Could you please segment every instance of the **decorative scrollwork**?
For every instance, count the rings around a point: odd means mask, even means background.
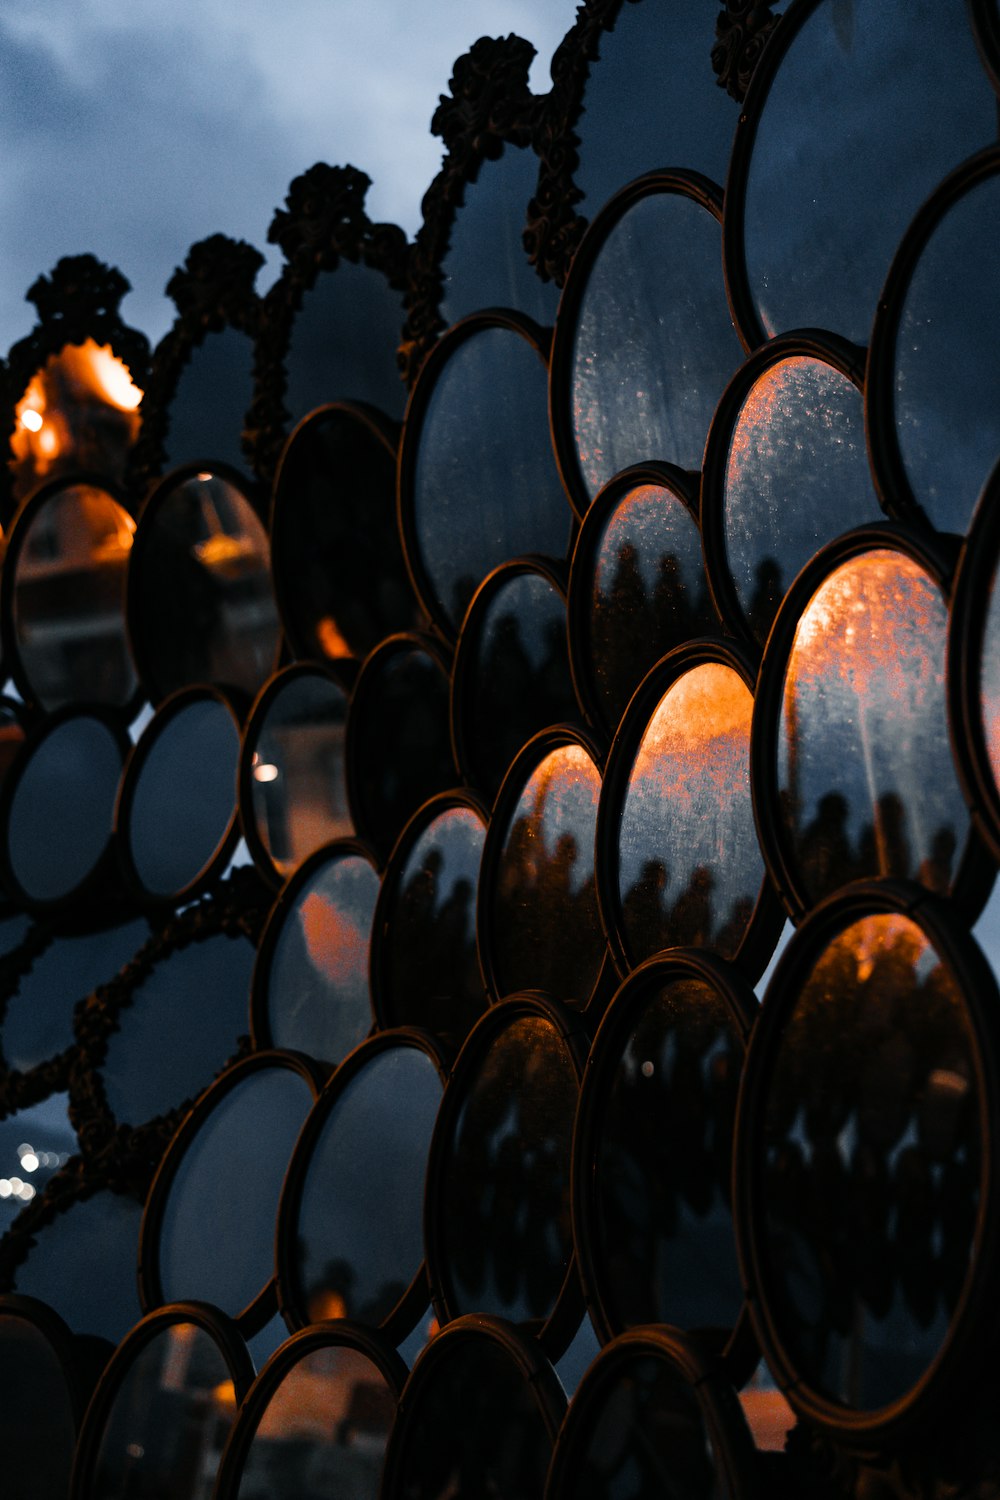
[[[768,39],[780,21],[780,15],[773,12],[769,4],[756,3],[752,0],[727,0],[726,9],[719,12],[716,24],[716,41],[711,54],[712,67],[717,76],[717,82],[736,102],[743,103],[752,76]]]
[[[475,182],[483,161],[499,159],[505,146],[525,147],[533,143],[541,102],[529,91],[528,74],[536,48],[513,33],[505,38],[481,38],[455,64],[447,95],[442,95],[431,122],[431,132],[443,140],[448,151],[441,169],[422,200],[423,224],[417,235],[410,260],[406,299],[407,318],[399,354],[399,366],[408,385],[412,385],[426,355],[445,325],[439,311],[443,293],[442,265],[448,250],[455,213],[462,203],[467,186]]]
[[[541,161],[536,193],[529,204],[524,243],[530,261],[542,279],[563,286],[571,262],[588,224],[574,209],[584,195],[574,184],[579,163],[579,138],[574,131],[583,107],[583,97],[592,64],[598,59],[601,35],[612,30],[626,0],[588,0],[578,8],[575,23],[555,52],[550,69],[553,87],[540,113],[532,146]]]

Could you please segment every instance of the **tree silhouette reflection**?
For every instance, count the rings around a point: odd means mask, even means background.
[[[885,916],[856,922],[824,952],[792,1013],[769,1083],[764,1178],[770,1289],[785,1338],[808,1379],[852,1406],[874,1407],[901,1396],[917,1381],[939,1349],[965,1282],[972,1250],[979,1177],[977,1097],[970,1031],[955,983],[908,918]]]
[[[744,1050],[719,996],[700,979],[677,979],[646,999],[611,1079],[597,1137],[594,1188],[600,1255],[596,1263],[602,1301],[616,1331],[650,1322],[664,1322],[687,1329],[714,1328],[728,1332],[736,1322],[743,1300],[731,1223],[731,1170],[736,1101]]]
[[[598,684],[611,724],[617,724],[634,690],[648,670],[663,656],[683,642],[718,631],[718,620],[704,579],[699,556],[672,551],[661,554],[652,567],[644,567],[641,549],[631,538],[618,546],[616,565],[606,588],[596,583],[591,613],[591,651]],[[698,536],[691,523],[696,545]]]
[[[573,1063],[553,1024],[541,1017],[523,1017],[494,1039],[481,1063],[458,1118],[445,1170],[442,1228],[452,1313],[489,1312],[520,1322],[547,1319],[555,1306],[572,1253],[569,1176],[571,1142],[578,1089]]]

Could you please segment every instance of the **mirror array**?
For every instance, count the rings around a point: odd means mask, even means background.
[[[284,266],[265,297],[253,290],[261,255],[220,235],[195,246],[168,286],[179,316],[154,354],[117,313],[125,279],[87,256],[63,262],[33,289],[41,320],[4,365],[13,428],[0,503],[6,543],[0,578],[0,1472],[17,1500],[256,1500],[338,1493],[364,1500],[522,1499],[986,1494],[1000,1463],[987,1401],[1000,1318],[1000,904],[1000,438],[997,427],[997,24],[981,3],[794,0],[783,16],[730,0],[712,37],[696,0],[587,0],[553,61],[550,93],[530,92],[526,42],[481,40],[461,59],[432,124],[447,148],[415,241],[366,217],[364,174],[320,164],[294,181],[270,231]]]

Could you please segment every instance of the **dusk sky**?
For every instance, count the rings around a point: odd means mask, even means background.
[[[23,296],[34,279],[64,255],[88,251],[120,267],[134,288],[123,304],[124,317],[156,341],[170,324],[173,310],[162,289],[192,242],[218,231],[249,240],[270,257],[257,285],[263,291],[277,273],[277,255],[266,246],[266,229],[292,178],[318,160],[356,165],[373,179],[367,206],[372,219],[397,221],[412,236],[420,222],[420,200],[440,164],[442,147],[427,128],[455,59],[480,36],[516,33],[534,42],[538,52],[530,80],[537,92],[548,89],[550,55],[575,18],[576,0],[286,0],[172,0],[24,0],[0,16],[0,257],[0,352],[32,328],[36,315]]]

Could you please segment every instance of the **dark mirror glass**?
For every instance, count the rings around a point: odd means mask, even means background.
[[[685,976],[644,994],[626,1033],[620,1037],[596,1112],[594,1161],[589,1183],[595,1232],[591,1244],[594,1272],[604,1312],[615,1334],[642,1323],[666,1323],[685,1330],[715,1329],[729,1333],[744,1306],[731,1217],[731,1170],[736,1100],[743,1060],[743,1044],[723,1001],[706,982]]]
[[[573,181],[583,192],[582,212],[592,219],[614,191],[640,175],[667,165],[698,171],[723,185],[739,107],[717,85],[710,66],[712,35],[706,36],[703,9],[697,4],[662,4],[655,0],[621,5],[610,34],[602,30],[597,41],[598,60],[591,62],[583,98],[583,113],[574,125],[579,161]]]
[[[146,891],[161,897],[175,895],[193,883],[214,857],[226,837],[236,811],[240,730],[228,705],[216,699],[197,699],[175,712],[162,726],[154,719],[146,732],[148,748],[137,773],[124,831],[137,876]]]
[[[919,256],[903,303],[895,348],[895,426],[905,469],[913,494],[937,530],[960,532],[967,530],[977,498],[1000,453],[1000,309],[992,292],[1000,279],[1000,175],[994,174],[972,187],[947,212]]]
[[[585,645],[587,670],[609,729],[616,727],[635,688],[660,657],[687,640],[718,631],[718,620],[704,577],[700,534],[695,520],[684,503],[663,486],[643,484],[627,491],[611,513],[597,547],[591,583]]]
[[[340,1092],[310,1153],[295,1226],[295,1276],[301,1308],[310,1322],[346,1316],[375,1326],[387,1319],[423,1266],[422,1210],[426,1159],[442,1092],[442,1083],[432,1059],[416,1047],[395,1044],[371,1055]]]
[[[322,845],[353,832],[347,805],[344,760],[344,739],[347,699],[343,690],[324,676],[304,674],[287,678],[268,706],[265,716],[255,726],[250,774],[254,826],[261,843],[278,872],[286,876]]]
[[[3,1461],[5,1493],[13,1500],[66,1500],[76,1438],[76,1420],[66,1377],[55,1351],[42,1332],[24,1317],[9,1315],[0,1308],[0,1410],[5,1452]]]
[[[637,1351],[621,1358],[574,1419],[574,1433],[579,1435],[573,1462],[567,1465],[560,1496],[574,1495],[582,1500],[613,1500],[626,1495],[632,1500],[656,1500],[675,1495],[686,1500],[723,1500],[734,1493],[726,1472],[717,1457],[694,1389],[665,1357]]]
[[[462,703],[455,707],[463,722],[467,753],[475,784],[493,798],[514,757],[535,733],[557,723],[572,722],[580,717],[569,671],[565,600],[555,587],[540,573],[515,573],[493,592],[476,620]]]
[[[436,1215],[442,1278],[452,1316],[470,1312],[497,1314],[515,1322],[546,1321],[554,1309],[572,1258],[569,1168],[578,1083],[570,1052],[552,1023],[541,1017],[520,1017],[495,1037],[466,1086],[464,1100],[449,1136],[441,1198],[429,1210]]]
[[[458,779],[453,760],[449,724],[449,680],[437,660],[417,646],[387,653],[366,677],[363,699],[354,698],[356,735],[353,754],[358,801],[358,825],[381,850],[388,852],[411,815],[430,797],[453,786]]]
[[[901,915],[878,915],[855,921],[820,955],[788,1017],[769,1069],[759,1154],[758,1242],[763,1258],[768,1312],[779,1338],[794,1361],[798,1378],[850,1408],[873,1411],[899,1399],[912,1389],[938,1354],[971,1271],[980,1183],[981,1127],[974,1040],[958,985],[916,924]]]
[[[823,0],[809,8],[780,63],[759,120],[747,177],[743,235],[750,290],[766,335],[809,326],[830,329],[862,345],[867,344],[879,294],[894,253],[910,219],[943,176],[968,155],[997,138],[996,98],[980,65],[964,5],[939,5],[936,0]],[[924,107],[930,97],[939,103],[933,110]]]
[[[722,276],[721,228],[713,214],[695,200],[671,192],[651,192],[631,205],[608,232],[591,267],[581,296],[572,343],[568,398],[576,456],[589,499],[616,473],[630,465],[651,460],[667,461],[688,469],[700,469],[709,427],[718,398],[744,356],[728,312]]]
[[[202,1500],[214,1477],[230,1427],[236,1416],[236,1398],[231,1374],[219,1347],[207,1332],[193,1323],[178,1321],[157,1332],[129,1362],[107,1415],[93,1467],[94,1477],[87,1492],[106,1500],[159,1500],[169,1495],[172,1500]]]
[[[10,441],[14,496],[19,501],[40,482],[83,470],[120,482],[124,477],[128,453],[138,433],[140,421],[138,409],[143,393],[133,382],[125,364],[115,356],[109,345],[100,346],[90,338],[79,344],[69,344],[51,356],[33,376],[15,408],[15,426]]]
[[[583,1004],[590,998],[607,951],[598,913],[594,872],[594,842],[601,778],[587,750],[571,743],[551,751],[529,777],[506,830],[494,890],[489,895],[492,905],[492,951],[499,993],[508,994],[525,989],[542,989],[558,999]]]
[[[0,1123],[0,1235],[4,1234],[24,1207],[43,1191],[49,1179],[77,1151],[78,1143],[68,1117],[69,1095],[51,1093],[41,1103],[9,1114]]]
[[[333,855],[304,883],[294,902],[285,911],[275,942],[266,981],[267,1026],[274,1046],[297,1049],[328,1064],[336,1063],[365,1038],[373,1023],[369,984],[369,951],[372,924],[380,879],[368,861],[358,855]]]
[[[672,945],[705,946],[729,959],[737,953],[749,926],[764,877],[764,866],[756,835],[750,792],[749,763],[752,695],[735,669],[718,662],[705,662],[684,672],[664,694],[642,735],[633,760],[618,825],[618,898],[627,946],[634,962]]]
[[[419,433],[413,484],[413,522],[421,562],[445,617],[457,629],[477,586],[491,570],[511,558],[533,552],[558,558],[565,555],[569,539],[571,515],[555,465],[549,435],[546,367],[531,344],[512,329],[486,326],[454,345],[445,364],[439,367]]]
[[[815,900],[853,879],[875,875],[909,876],[942,893],[950,887],[970,822],[958,785],[949,745],[945,691],[946,604],[936,584],[917,563],[899,553],[881,549],[863,554],[838,567],[812,596],[798,623],[785,677],[778,750],[778,780],[782,822],[808,894]]]
[[[273,669],[281,631],[270,580],[270,550],[266,531],[246,498],[232,481],[205,471],[178,482],[139,523],[142,550],[133,558],[130,591],[130,624],[141,668],[160,697],[184,686],[209,683],[232,687],[254,696]]]
[[[218,332],[211,332],[193,349],[182,371],[168,410],[168,428],[165,444],[168,468],[195,460],[213,459],[230,463],[240,468],[245,465],[241,439],[244,422],[253,398],[254,344],[249,335],[235,328],[228,327]]]
[[[990,766],[995,783],[1000,787],[1000,590],[998,586],[998,569],[994,568],[986,609],[979,666],[979,710]]]
[[[348,409],[316,413],[296,431],[285,450],[276,481],[272,517],[272,543],[277,598],[284,626],[299,655],[325,660],[363,658],[390,634],[416,627],[419,613],[405,566],[396,519],[396,464],[392,445],[381,440],[367,423]]]
[[[742,404],[730,437],[723,502],[725,544],[728,567],[741,607],[757,641],[763,645],[789,583],[823,544],[849,529],[882,518],[867,464],[862,394],[848,378],[816,357],[794,356],[775,363],[756,380]]]
[[[109,983],[134,956],[149,937],[149,927],[144,921],[135,920],[100,931],[54,937],[21,978],[5,1010],[2,1037],[3,1055],[8,1066],[24,1073],[61,1053],[74,1043],[73,1014],[76,1006],[100,985]]]
[[[453,1496],[489,1495],[492,1500],[542,1500],[552,1445],[531,1381],[501,1346],[484,1336],[470,1335],[456,1341],[445,1357],[438,1358],[413,1393],[404,1439],[396,1449],[396,1472],[406,1477],[403,1492],[409,1500],[446,1500]]]
[[[96,1335],[117,1343],[141,1316],[136,1281],[139,1230],[143,1212],[141,1200],[102,1190],[86,1200],[77,1199],[45,1225],[32,1232],[33,1243],[26,1258],[13,1272],[14,1290],[47,1302],[75,1333]]]
[[[313,1101],[307,1080],[292,1068],[265,1065],[247,1072],[215,1100],[181,1154],[166,1192],[158,1238],[159,1280],[165,1302],[196,1299],[210,1302],[236,1317],[265,1288],[274,1273],[274,1233],[279,1193],[297,1136]]]
[[[118,736],[102,721],[82,713],[64,720],[39,739],[23,767],[12,793],[6,829],[7,854],[13,876],[24,893],[34,901],[58,901],[75,891],[96,870],[110,842],[117,794],[123,766],[123,751]]]
[[[455,1037],[463,1037],[488,1004],[476,950],[475,913],[485,827],[479,814],[468,807],[451,807],[438,814],[415,843],[399,876],[394,899],[385,913],[380,1009],[391,1025],[417,1025]]]
[[[32,514],[21,537],[13,583],[12,615],[17,656],[34,698],[46,711],[82,701],[124,706],[136,692],[137,680],[125,638],[125,579],[136,522],[106,491],[91,485],[71,485],[55,492]]]
[[[322,404],[345,400],[368,402],[393,417],[402,418],[407,393],[395,360],[405,317],[401,292],[390,287],[381,271],[341,258],[335,270],[320,272],[313,287],[305,292],[293,324],[286,362],[287,386],[284,401],[294,423]]]
[[[194,1098],[236,1053],[239,1039],[246,1032],[251,977],[255,951],[247,937],[217,934],[176,949],[152,968],[131,992],[130,1005],[118,1016],[118,1026],[108,1039],[107,1050],[99,1071],[108,1107],[119,1124],[140,1124],[160,1116]]]
[[[529,205],[537,186],[539,159],[532,150],[505,144],[498,159],[487,159],[480,165],[474,182],[467,183],[449,235],[449,247],[442,264],[443,296],[439,310],[446,326],[486,307],[514,308],[528,315],[541,325],[553,323],[560,293],[553,283],[542,282],[529,264],[522,239]]]
[[[375,1364],[357,1349],[331,1344],[307,1353],[291,1368],[271,1395],[244,1461],[237,1491],[238,1500],[301,1500],[326,1494],[350,1500],[377,1500],[385,1447],[396,1408],[394,1393]]]
[[[12,702],[0,701],[0,790],[19,749],[25,738],[25,732],[20,706]],[[2,538],[0,538],[0,547],[2,547]]]

